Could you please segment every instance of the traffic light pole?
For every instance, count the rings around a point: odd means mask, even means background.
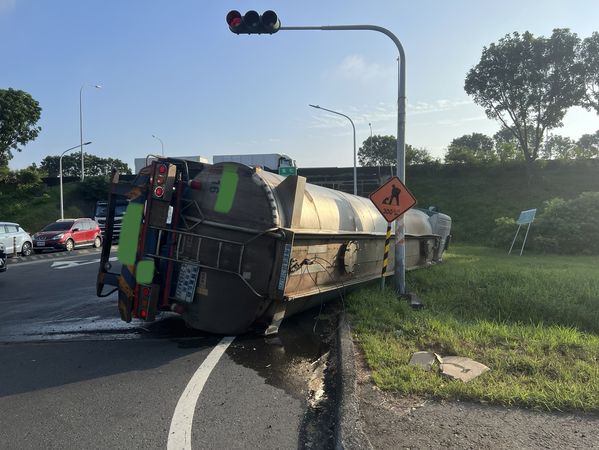
[[[405,83],[405,72],[406,68],[404,48],[398,38],[390,31],[382,27],[371,25],[342,25],[340,26],[281,26],[278,30],[310,30],[333,31],[361,30],[376,31],[384,34],[390,38],[395,44],[398,50],[400,63],[398,85],[398,106],[397,129],[397,175],[405,185],[405,126],[406,106]],[[404,220],[402,215],[396,220],[395,241],[395,263],[394,270],[396,291],[401,295],[406,294],[405,277],[405,237]]]

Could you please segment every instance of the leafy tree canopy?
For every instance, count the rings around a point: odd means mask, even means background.
[[[570,138],[558,135],[549,135],[544,144],[541,152],[544,159],[559,159],[563,160],[584,159],[590,159],[599,157],[599,130],[593,134],[586,134],[581,136],[577,142]]]
[[[577,143],[579,150],[580,157],[585,158],[595,158],[599,157],[599,129],[593,134],[585,134],[581,136]]]
[[[541,150],[542,157],[546,159],[575,159],[577,155],[577,145],[571,138],[552,134],[547,137]]]
[[[589,37],[584,39],[580,48],[580,56],[584,69],[584,78],[585,92],[582,101],[583,106],[589,109],[594,109],[599,115],[599,32],[595,32]]]
[[[474,133],[462,136],[454,139],[449,146],[445,158],[445,162],[449,164],[478,163],[487,163],[494,162],[498,160],[497,154],[495,152],[493,139],[486,135],[479,133]]]
[[[113,158],[103,158],[86,153],[84,153],[85,165],[85,176],[96,176],[109,175],[114,167],[122,174],[131,174],[131,170],[128,165],[119,159]],[[62,160],[63,176],[80,176],[81,172],[81,161],[79,153],[65,155]],[[41,171],[47,173],[47,177],[54,177],[59,175],[59,156],[47,156],[41,161],[40,168]]]
[[[495,143],[495,151],[500,162],[504,163],[511,160],[524,160],[523,154],[518,141],[511,131],[506,128],[502,128],[492,136]]]
[[[579,38],[567,29],[555,29],[549,38],[533,36],[529,31],[522,34],[515,32],[484,48],[479,63],[466,74],[465,91],[474,98],[475,102],[483,107],[488,117],[499,121],[503,127],[509,129],[517,140],[525,158],[529,165],[538,158],[541,144],[546,131],[561,126],[563,117],[569,107],[579,104],[585,91],[581,82],[582,68],[577,57]]]
[[[10,88],[8,89],[0,89],[0,166],[6,166],[8,162],[13,156],[11,150],[22,151],[20,147],[35,139],[42,128],[36,125],[41,116],[41,108],[36,100],[28,93],[23,91]]]
[[[380,135],[374,135],[365,140],[358,151],[358,157],[360,165],[365,166],[396,166],[396,159],[397,141],[395,137],[391,135],[384,136]],[[427,150],[423,148],[416,148],[406,143],[405,152],[406,150],[406,165],[426,164],[433,162],[433,158]]]

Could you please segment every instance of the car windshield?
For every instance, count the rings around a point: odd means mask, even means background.
[[[69,229],[70,229],[74,222],[75,221],[65,221],[63,222],[55,222],[48,225],[44,228],[43,227],[42,231],[65,231]]]
[[[99,205],[97,206],[96,207],[95,216],[98,217],[106,217],[107,215],[107,209],[108,209],[107,205]],[[115,208],[115,216],[120,216],[124,215],[128,205],[126,204],[117,204]]]

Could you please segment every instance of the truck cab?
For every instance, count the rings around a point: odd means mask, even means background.
[[[123,219],[129,202],[125,200],[116,200],[115,204],[113,238],[113,241],[118,241],[120,234]],[[103,235],[105,236],[106,221],[108,208],[108,201],[97,201],[95,208],[94,219],[99,225]]]

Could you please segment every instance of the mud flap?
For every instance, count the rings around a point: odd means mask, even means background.
[[[274,313],[270,323],[264,332],[265,336],[273,335],[278,333],[280,325],[285,317],[286,310],[286,306],[284,302],[278,301],[277,302]]]

